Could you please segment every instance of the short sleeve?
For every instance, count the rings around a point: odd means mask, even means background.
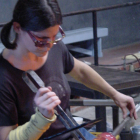
[[[74,66],[74,59],[72,55],[69,51],[65,44],[62,42],[61,43],[62,48],[63,50],[63,54],[62,52],[63,56],[61,57],[63,57],[64,71],[65,74],[69,73],[73,68]]]

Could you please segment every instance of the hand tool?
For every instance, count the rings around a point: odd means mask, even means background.
[[[35,94],[38,90],[38,88],[45,87],[45,84],[44,83],[38,75],[32,70],[30,70],[23,72],[23,73],[22,77],[25,82],[30,88]],[[71,128],[72,127],[76,126],[75,124],[70,118],[64,111],[61,107],[60,105],[57,106],[60,112],[60,113],[59,115],[55,109],[55,113],[58,118],[61,122],[66,128],[67,129]],[[79,130],[76,130],[76,132],[72,132],[73,137],[77,140],[79,140],[78,136],[79,137],[80,137],[84,140],[86,140]]]

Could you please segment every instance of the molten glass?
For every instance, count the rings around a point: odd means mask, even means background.
[[[115,136],[114,136],[110,133],[104,132],[106,133],[101,133],[101,134],[97,136],[98,137],[93,140],[116,140]]]

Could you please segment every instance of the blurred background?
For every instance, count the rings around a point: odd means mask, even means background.
[[[97,12],[97,26],[99,27],[103,27],[108,28],[108,36],[102,38],[102,49],[104,49],[116,47],[121,45],[132,44],[136,42],[139,42],[140,32],[139,27],[140,29],[140,5],[134,5],[136,6],[125,7],[108,10],[102,11]],[[130,0],[117,0],[115,1],[109,0],[63,0],[58,0],[62,13],[62,14],[83,10],[94,8],[106,7],[114,5],[123,4],[129,2],[130,2]],[[88,27],[92,27],[93,23],[92,22],[92,13],[86,13],[84,14],[66,17],[63,18],[63,22],[62,26],[64,30],[65,31],[83,28]],[[6,1],[4,0],[0,0],[0,23],[4,23],[10,21],[12,18],[12,12],[15,4],[17,0],[10,0]],[[136,2],[139,0],[131,0],[131,3],[132,2]]]

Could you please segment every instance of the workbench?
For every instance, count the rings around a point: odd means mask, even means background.
[[[84,27],[86,28],[82,28],[73,30],[65,31],[66,36],[63,40],[64,44],[66,44],[69,50],[74,52],[84,54],[90,56],[94,56],[94,48],[93,41],[92,41],[91,45],[90,42],[85,48],[81,48],[81,46],[80,45],[76,46],[71,45],[74,43],[79,43],[85,41],[93,40],[94,39],[93,31],[93,27]],[[108,28],[98,27],[97,30],[97,40],[98,52],[98,56],[101,57],[103,56],[102,51],[102,38],[108,36]]]
[[[98,73],[112,86],[117,90],[124,94],[129,95],[139,94],[140,92],[140,73],[125,71],[118,70],[109,68],[106,68],[98,66],[90,66]],[[108,100],[109,98],[103,94],[88,88],[68,75],[66,75],[72,91],[72,95],[75,95],[84,97],[89,98],[95,100],[95,99],[98,100],[99,99]],[[108,105],[96,105],[95,108],[96,118],[103,118],[103,121],[97,124],[96,129],[96,131],[101,132],[105,132],[106,130],[106,106]],[[113,130],[119,123],[119,111],[118,107],[112,104],[111,103],[113,114]],[[84,104],[80,102],[71,102],[70,104],[79,106]],[[110,104],[109,101],[108,103]]]

